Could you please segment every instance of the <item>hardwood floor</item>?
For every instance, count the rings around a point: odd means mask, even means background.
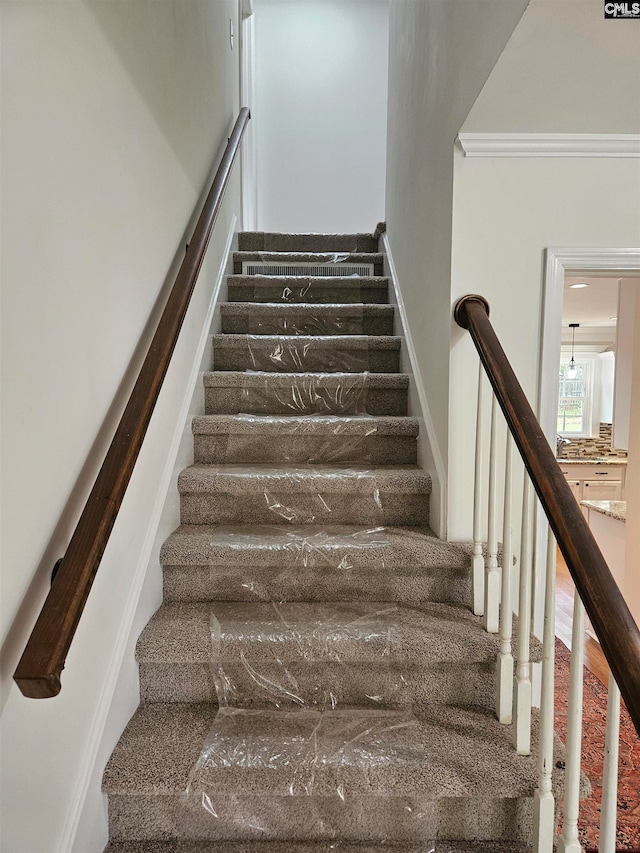
[[[575,588],[566,564],[559,550],[557,554],[556,581],[556,606],[555,610],[556,624],[556,636],[571,650],[571,643],[573,604]],[[608,685],[609,668],[599,643],[585,629],[584,641],[585,665],[604,685]],[[591,626],[585,618],[585,625],[587,629]]]

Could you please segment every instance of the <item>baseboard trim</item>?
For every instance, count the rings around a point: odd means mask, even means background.
[[[619,158],[640,157],[640,134],[567,134],[497,133],[460,133],[456,140],[466,157],[586,157]]]
[[[429,456],[434,470],[430,470],[433,482],[433,489],[431,501],[431,527],[441,539],[446,539],[446,515],[447,483],[445,469],[437,442],[434,426],[425,392],[418,360],[410,331],[407,314],[387,233],[383,233],[381,239],[386,263],[393,290],[394,301],[397,308],[407,353],[420,409],[419,417],[424,423]]]
[[[77,833],[99,751],[109,712],[112,705],[119,676],[129,642],[143,586],[150,564],[157,531],[160,523],[168,492],[173,480],[175,464],[195,389],[200,375],[202,360],[210,335],[210,329],[220,297],[228,260],[236,231],[237,217],[233,214],[211,298],[196,351],[169,447],[169,451],[137,564],[133,573],[130,593],[123,615],[90,734],[71,806],[56,853],[70,853]]]

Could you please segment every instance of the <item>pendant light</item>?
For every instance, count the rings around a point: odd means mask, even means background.
[[[574,358],[575,344],[575,329],[579,327],[580,323],[570,323],[568,327],[572,329],[572,345],[571,358],[569,366],[566,372],[566,378],[572,380],[576,378],[578,373]]]

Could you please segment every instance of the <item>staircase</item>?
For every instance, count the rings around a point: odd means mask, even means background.
[[[401,338],[394,335],[394,314],[376,240],[368,235],[289,235],[242,233],[228,285],[229,302],[221,306],[222,333],[213,337],[213,371],[204,375],[206,414],[193,420],[195,463],[180,474],[181,525],[163,545],[164,602],[141,635],[137,646],[142,702],[115,749],[104,776],[110,823],[109,853],[165,851],[226,853],[308,851],[520,851],[531,841],[535,760],[516,756],[509,729],[495,720],[493,671],[498,645],[470,612],[470,548],[437,540],[428,528],[430,477],[416,465],[418,420],[407,415],[409,377],[401,372]]]

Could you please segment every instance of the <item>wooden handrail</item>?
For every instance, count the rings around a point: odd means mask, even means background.
[[[502,348],[489,319],[489,305],[483,297],[469,294],[458,301],[454,310],[454,317],[459,326],[469,331],[543,508],[636,728],[640,735],[640,632],[561,470],[555,456]]]
[[[56,696],[61,688],[60,678],[69,649],[131,476],[183,323],[244,131],[250,118],[249,108],[240,111],[152,341],[121,419],[94,485],[13,677],[23,694],[31,698],[46,698]]]

